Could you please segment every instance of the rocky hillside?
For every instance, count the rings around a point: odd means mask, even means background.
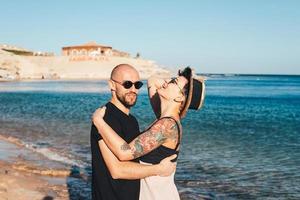
[[[0,80],[13,80],[36,79],[108,79],[111,71],[113,67],[119,64],[124,63],[130,64],[136,68],[140,73],[142,79],[146,79],[153,74],[166,75],[171,74],[168,70],[160,68],[152,61],[142,59],[108,56],[101,60],[93,61],[72,61],[68,56],[28,56],[16,55],[13,53],[5,51],[0,48]]]

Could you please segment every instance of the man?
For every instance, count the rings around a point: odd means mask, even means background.
[[[154,175],[167,176],[175,170],[176,165],[170,161],[176,157],[171,156],[163,160],[160,164],[154,165],[143,165],[139,164],[137,159],[130,162],[122,162],[117,159],[104,142],[93,123],[91,131],[92,170],[92,198],[95,200],[135,200],[139,199],[140,180],[139,179]],[[108,123],[125,141],[129,142],[139,135],[140,132],[137,120],[129,112],[131,107],[135,105],[138,92],[142,85],[138,72],[132,66],[125,64],[120,64],[113,69],[109,83],[112,95],[111,101],[106,104],[106,111],[104,119]]]

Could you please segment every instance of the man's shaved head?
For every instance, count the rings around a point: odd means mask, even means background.
[[[111,73],[111,79],[116,80],[124,80],[128,78],[129,76],[133,76],[138,78],[139,80],[139,74],[137,70],[132,66],[128,64],[120,64],[115,67],[114,68]]]
[[[119,64],[112,70],[111,75],[110,85],[113,99],[117,100],[122,103],[125,107],[129,108],[134,105],[135,105],[137,99],[137,95],[139,90],[135,88],[135,86],[126,89],[123,85],[124,81],[129,81],[133,83],[135,83],[140,80],[139,74],[137,70],[132,66],[128,64]]]

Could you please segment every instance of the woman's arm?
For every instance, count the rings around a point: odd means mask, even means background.
[[[98,143],[106,165],[109,170],[111,175],[113,179],[141,179],[150,176],[157,176],[155,175],[164,176],[168,176],[172,173],[173,173],[176,168],[176,163],[171,162],[172,159],[176,158],[176,154],[166,158],[162,160],[159,164],[153,165],[145,165],[134,162],[128,161],[120,162],[115,156],[106,145],[104,141],[100,140]]]
[[[146,131],[141,134],[132,141],[129,144],[120,137],[103,119],[102,116],[104,116],[105,108],[101,108],[96,110],[93,116],[93,121],[94,123],[109,149],[115,154],[118,159],[122,161],[131,160],[142,156],[148,153],[157,148],[164,143],[169,139],[173,140],[176,144],[178,137],[178,129],[176,123],[173,119],[169,118],[164,118],[157,121]]]
[[[157,89],[161,88],[163,84],[167,82],[168,80],[163,79],[155,76],[152,76],[148,79],[147,84],[148,90],[148,94],[152,108],[154,112],[157,119],[159,119],[161,114],[161,104],[159,96],[157,92]]]

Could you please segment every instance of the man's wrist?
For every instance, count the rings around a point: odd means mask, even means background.
[[[159,176],[161,173],[161,168],[160,164],[154,164],[156,165],[152,165],[154,170],[152,171],[154,172],[153,175],[155,176]]]
[[[98,118],[98,119],[94,121],[95,126],[98,128],[100,128],[102,124],[104,121],[104,119],[102,118]]]

